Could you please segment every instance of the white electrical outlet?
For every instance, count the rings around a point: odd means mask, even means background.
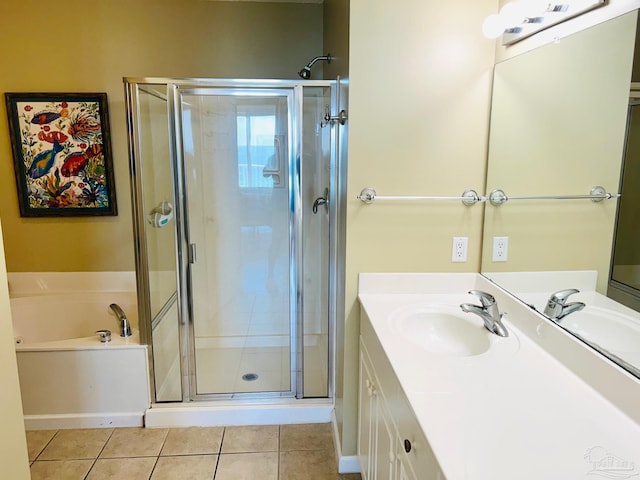
[[[493,237],[493,247],[492,260],[495,262],[503,262],[507,261],[508,257],[508,237]]]
[[[452,262],[467,262],[467,257],[468,237],[453,237],[452,254]]]

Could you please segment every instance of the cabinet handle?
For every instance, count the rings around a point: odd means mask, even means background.
[[[412,449],[412,445],[410,441],[408,439],[404,439],[404,449],[406,453],[410,453]]]

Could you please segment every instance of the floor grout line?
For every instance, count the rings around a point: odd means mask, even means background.
[[[218,469],[220,464],[220,459],[222,454],[222,450],[224,442],[224,439],[227,432],[227,427],[224,427],[223,430],[219,447],[216,461],[216,465],[214,471],[213,480],[215,480],[216,477],[218,473]]]
[[[58,428],[53,435],[36,456],[33,461],[29,461],[32,463],[38,460],[39,458],[47,447],[53,440],[60,430]]]

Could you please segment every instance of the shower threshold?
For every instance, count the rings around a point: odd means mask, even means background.
[[[326,423],[331,421],[334,407],[333,401],[327,398],[315,399],[271,398],[273,399],[230,400],[193,402],[185,403],[165,403],[153,404],[145,413],[145,426],[150,428],[171,427],[207,426],[233,426],[310,423]]]

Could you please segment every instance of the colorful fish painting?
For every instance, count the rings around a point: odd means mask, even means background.
[[[41,177],[48,173],[54,163],[55,158],[58,153],[64,149],[56,140],[54,140],[52,149],[43,151],[37,154],[33,160],[29,169],[28,173],[31,178],[36,179]]]
[[[80,115],[74,119],[68,129],[68,132],[74,140],[90,143],[93,138],[101,132],[101,124],[95,119],[87,115]]]
[[[44,125],[50,123],[56,119],[60,118],[60,114],[56,112],[47,111],[43,111],[35,114],[31,121],[32,124],[40,125]]]
[[[38,134],[38,140],[45,141],[49,143],[53,143],[56,141],[61,144],[67,141],[68,136],[63,133],[59,131],[48,132],[40,131]]]
[[[106,93],[65,93],[55,94],[18,92],[5,94],[9,121],[9,127],[19,195],[20,215],[26,217],[49,216],[53,217],[62,216],[117,215],[110,143],[108,105]]]
[[[99,156],[103,153],[103,145],[101,144],[93,144],[88,147],[84,152],[88,159],[95,158]]]
[[[88,159],[84,152],[73,152],[68,155],[65,159],[60,171],[64,177],[68,177],[75,176],[87,165]]]

